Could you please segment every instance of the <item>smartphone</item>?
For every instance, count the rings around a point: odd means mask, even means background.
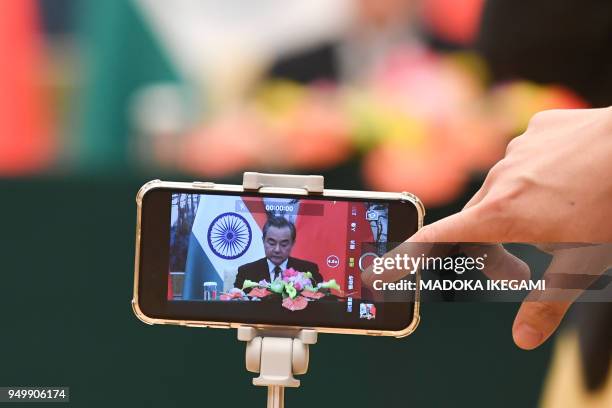
[[[419,321],[419,291],[399,297],[377,294],[361,283],[361,274],[375,256],[380,256],[408,238],[422,226],[425,209],[417,197],[408,193],[373,192],[325,189],[322,194],[310,194],[299,189],[283,188],[265,188],[258,191],[245,190],[242,186],[203,182],[185,183],[154,180],[144,185],[137,194],[137,225],[134,288],[132,304],[136,316],[145,323],[224,328],[236,328],[243,325],[259,327],[313,328],[320,332],[403,337],[413,332]]]

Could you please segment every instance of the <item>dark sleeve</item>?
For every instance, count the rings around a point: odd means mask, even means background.
[[[323,279],[320,273],[319,272],[318,266],[317,264],[312,262],[308,262],[308,269],[312,274],[315,281],[315,283],[319,283],[323,281]]]
[[[607,106],[612,104],[612,54],[610,47],[612,40],[612,2],[608,0],[535,0],[527,1],[505,0],[488,0],[483,11],[480,30],[476,43],[476,49],[485,59],[495,80],[506,80],[520,78],[542,83],[552,83],[565,85],[585,98],[594,106]]]
[[[243,284],[246,276],[247,274],[247,268],[243,265],[238,268],[238,270],[234,284],[234,287],[237,288],[242,289]]]

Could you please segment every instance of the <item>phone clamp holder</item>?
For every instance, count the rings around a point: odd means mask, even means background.
[[[284,387],[299,387],[300,381],[294,378],[293,375],[301,375],[307,372],[309,360],[309,345],[317,343],[317,332],[311,329],[291,330],[259,329],[247,326],[240,326],[238,330],[238,340],[247,342],[245,357],[247,371],[259,373],[259,377],[253,378],[253,384],[257,386],[268,386],[267,408],[284,408]]]
[[[261,374],[252,380],[255,386],[268,386],[267,408],[284,408],[284,387],[299,387],[300,381],[293,376],[307,373],[309,359],[309,345],[316,343],[318,335],[314,329],[261,328],[241,325],[238,329],[237,337],[239,341],[247,342],[245,357],[247,371]],[[324,177],[319,175],[301,175],[269,174],[253,172],[245,172],[243,176],[243,190],[259,191],[266,188],[279,189],[298,189],[303,190],[310,194],[322,194],[324,190]]]
[[[243,186],[244,190],[253,190],[258,191],[263,188],[277,188],[300,189],[304,190],[310,194],[321,194],[324,190],[324,177],[320,175],[300,175],[278,174],[272,174],[252,172],[243,172]]]

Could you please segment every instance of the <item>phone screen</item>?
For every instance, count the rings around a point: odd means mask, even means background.
[[[416,231],[418,223],[417,211],[412,203],[395,201],[316,197],[217,192],[203,193],[190,190],[154,190],[145,196],[142,215],[140,294],[141,306],[156,317],[176,319],[321,327],[399,330],[409,325],[413,315],[413,303],[408,299],[385,299],[362,284],[361,273],[372,261],[372,257],[383,254]]]

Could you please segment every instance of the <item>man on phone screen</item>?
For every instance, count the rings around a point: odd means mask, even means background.
[[[271,282],[278,278],[282,278],[282,273],[285,269],[292,268],[300,272],[310,272],[312,275],[313,285],[315,285],[323,280],[319,272],[318,266],[316,263],[289,256],[296,240],[296,230],[295,225],[283,217],[277,216],[271,216],[267,221],[263,228],[263,241],[265,253],[265,257],[253,262],[248,263],[239,267],[234,286],[241,289],[245,280],[250,280],[256,282],[263,280]]]

